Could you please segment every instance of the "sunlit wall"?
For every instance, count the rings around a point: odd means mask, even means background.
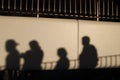
[[[80,19],[79,24],[79,45],[80,43],[79,48],[79,53],[80,55],[83,49],[82,41],[82,37],[87,36],[90,38],[90,43],[96,47],[98,56],[99,57],[103,57],[101,59],[99,58],[98,65],[98,67],[106,68],[113,67],[119,67],[120,65],[120,35],[119,37],[120,33],[120,23],[118,22],[102,22],[98,21],[100,22],[94,21],[81,21]]]
[[[19,44],[17,47],[17,48],[20,53],[20,54],[24,54],[26,51],[30,49],[29,44],[30,41],[34,40],[38,41],[38,42],[42,49],[44,53],[43,62],[54,62],[58,61],[59,57],[57,54],[57,50],[60,48],[65,48],[67,52],[67,56],[69,60],[79,59],[78,58],[79,54],[80,55],[83,48],[83,45],[81,44],[82,40],[81,40],[83,36],[89,36],[91,42],[90,43],[94,45],[97,49],[98,55],[98,57],[102,56],[115,55],[119,55],[120,53],[120,42],[119,44],[120,39],[119,34],[120,36],[120,23],[112,22],[103,22],[80,20],[81,21],[65,19],[60,19],[34,18],[18,17],[14,17],[0,16],[0,59],[0,66],[4,66],[6,62],[6,57],[8,54],[8,53],[5,49],[5,45],[6,41],[10,39],[14,39]],[[72,63],[70,63],[70,68],[73,68],[74,66],[74,62]],[[24,62],[24,61],[21,57],[21,64],[25,63]],[[46,66],[49,67],[50,67],[50,65]],[[45,66],[43,65],[42,65],[43,67]]]
[[[40,19],[35,18],[31,18],[15,17],[2,17],[1,15],[0,20],[0,39],[1,37],[0,44],[0,66],[5,65],[5,60],[8,53],[7,53],[5,49],[5,45],[6,41],[10,39],[14,39],[19,45],[17,47],[18,51],[22,54],[23,52],[23,54],[28,50],[30,49],[29,44],[29,42],[32,40],[37,40],[42,49],[44,53],[43,62],[47,62],[58,61],[59,57],[57,54],[57,50],[60,48],[65,48],[67,52],[67,56],[69,60],[76,59],[77,57],[77,25],[77,21],[73,20],[69,20],[59,19],[61,20],[55,19],[50,19],[38,18]],[[22,58],[21,63],[25,62],[24,61]]]

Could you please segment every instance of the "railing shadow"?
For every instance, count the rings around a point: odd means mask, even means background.
[[[95,20],[99,19],[101,21],[115,21],[119,22],[120,14],[119,16],[120,10],[120,1],[118,0],[72,0],[66,0],[68,1],[64,0],[60,2],[58,1],[60,0],[56,0],[56,2],[53,0],[48,1],[42,0],[33,0],[33,2],[29,0],[12,0],[0,0],[0,15],[15,16],[20,16],[37,17],[39,14],[39,17],[43,17],[58,18],[67,18],[80,19]],[[62,2],[62,4],[64,5],[60,6]],[[14,6],[15,5],[17,6]],[[49,6],[51,7],[48,7]]]
[[[120,55],[119,54],[117,55],[111,55],[98,57],[99,61],[98,60],[98,64],[96,68],[119,68],[120,66],[120,61],[119,63],[120,59]],[[42,66],[42,70],[54,70],[55,66],[57,63],[56,61],[52,61],[50,62],[44,62],[40,65]],[[70,60],[70,65],[69,69],[78,69],[78,60],[76,59],[72,59],[74,60]],[[5,69],[5,66],[0,66],[0,69],[1,71]],[[20,65],[20,69],[22,70],[22,65]]]
[[[120,59],[120,54],[116,55],[114,55],[102,56],[98,57],[99,61],[98,59],[98,64],[96,68],[119,68],[120,66],[120,61],[119,63]],[[48,70],[46,69],[53,70],[54,70],[54,66],[55,66],[57,62],[53,61],[54,62],[44,62],[42,63],[43,67],[43,70]],[[76,59],[72,60],[70,60],[70,66],[73,66],[69,68],[72,69],[78,69],[78,60]],[[48,68],[48,66],[49,66],[49,67]]]
[[[96,69],[104,69],[102,68],[106,69],[109,68],[107,69],[112,68],[120,68],[120,61],[119,63],[120,59],[120,55],[110,55],[108,56],[103,56],[99,57],[98,66],[97,65]],[[54,71],[55,65],[58,63],[56,61],[52,61],[50,62],[44,62],[41,64],[43,68],[42,67],[42,71],[50,71],[51,73],[52,69],[54,74]],[[78,60],[74,59],[69,61],[71,62],[70,63],[71,67],[70,66],[69,71],[70,69],[74,70],[78,70]],[[8,75],[9,77],[7,70],[5,70],[5,66],[0,66],[0,71],[4,71],[3,78],[4,80],[8,80]],[[20,68],[21,70],[17,72],[17,77],[19,77],[20,76],[22,71],[22,66],[24,65],[20,65]]]
[[[119,63],[120,58],[120,55],[111,55],[109,56],[105,56],[99,57],[99,64],[98,68],[119,68],[120,66],[120,61]]]
[[[43,69],[44,70],[54,70],[55,66],[57,63],[56,61],[51,61],[53,62],[44,62],[42,63]],[[69,68],[73,69],[77,69],[77,60],[75,59],[71,60],[70,59],[70,64],[73,65],[68,68],[71,69]]]

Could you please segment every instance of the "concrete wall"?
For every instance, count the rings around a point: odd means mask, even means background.
[[[97,49],[99,58],[100,56],[113,55],[120,54],[120,42],[119,44],[120,38],[120,23],[108,22],[87,21],[81,20],[79,22],[79,28],[78,25],[78,21],[76,20],[58,19],[36,18],[15,17],[14,17],[0,16],[0,59],[0,66],[6,65],[5,64],[5,60],[8,53],[6,52],[5,47],[6,40],[13,39],[20,44],[17,47],[17,48],[20,53],[24,53],[28,50],[30,49],[29,46],[29,42],[32,40],[36,40],[44,51],[44,55],[43,62],[57,61],[59,58],[57,55],[57,50],[62,47],[65,48],[68,54],[67,56],[69,59],[70,60],[77,59],[80,54],[82,50],[83,46],[81,43],[82,42],[81,40],[83,36],[89,36],[92,45],[93,44]],[[23,58],[22,60],[21,58],[21,65],[24,61]]]
[[[91,41],[91,45],[92,43],[95,47],[96,45],[96,47],[98,51],[98,55],[100,56],[115,55],[120,54],[120,35],[119,37],[120,33],[120,23],[110,22],[104,22],[88,21],[79,21],[79,41],[80,41],[79,45],[80,43],[79,47],[79,51],[83,50],[82,49],[82,47],[81,40],[83,36],[89,36],[89,37]]]
[[[14,39],[19,45],[18,44],[17,48],[20,53],[25,53],[28,49],[29,51],[29,43],[31,40],[35,40],[38,41],[39,45],[40,45],[44,52],[44,56],[43,61],[44,62],[58,61],[59,58],[57,54],[57,50],[60,48],[65,48],[68,54],[67,55],[69,59],[69,60],[78,58],[77,57],[77,25],[77,21],[73,20],[69,20],[59,19],[61,20],[55,19],[50,19],[38,18],[40,19],[35,18],[31,18],[13,17],[4,17],[0,16],[0,39],[1,37],[0,44],[0,65],[5,65],[5,60],[8,53],[7,53],[5,49],[5,45],[6,41],[10,39]],[[22,62],[20,63],[23,63],[23,59]]]
[[[119,67],[120,65],[120,35],[119,37],[120,33],[120,23],[112,22],[104,22],[90,21],[86,21],[82,20],[84,21],[79,21],[79,54],[81,54],[83,48],[82,41],[82,37],[87,36],[90,38],[90,43],[96,47],[97,51],[98,57],[102,57],[103,58],[99,58],[98,66],[96,67],[104,68],[115,67]]]

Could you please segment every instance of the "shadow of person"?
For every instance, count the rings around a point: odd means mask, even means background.
[[[29,43],[31,50],[26,51],[26,53],[21,55],[22,58],[24,58],[24,61],[23,70],[41,70],[42,69],[41,65],[43,58],[43,52],[37,41],[34,40]]]
[[[27,76],[30,74],[32,76],[29,76],[29,79],[32,80],[34,76],[35,78],[37,75],[37,71],[42,70],[41,64],[43,59],[43,52],[37,41],[34,40],[29,43],[30,49],[31,50],[26,51],[26,53],[21,54],[21,58],[25,59],[24,60],[24,62],[21,77],[22,75],[22,80],[26,80],[27,79],[28,80]]]
[[[59,48],[57,52],[57,54],[59,57],[60,58],[57,63],[55,67],[55,70],[67,70],[69,67],[69,61],[67,57],[67,53],[65,49],[63,48]]]
[[[79,57],[79,68],[84,69],[92,69],[96,68],[98,61],[97,52],[96,48],[92,45],[90,44],[90,40],[88,36],[84,36],[82,39],[83,49],[81,55]]]
[[[12,40],[7,40],[5,46],[6,50],[8,53],[7,57],[6,58],[6,63],[5,68],[8,72],[8,77],[9,75],[8,79],[11,80],[15,80],[17,77],[17,71],[19,71],[20,67],[19,68],[20,64],[20,57],[19,53],[16,48],[17,44],[18,45],[15,41],[11,39]]]

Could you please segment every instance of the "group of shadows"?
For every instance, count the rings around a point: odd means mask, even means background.
[[[9,80],[17,80],[18,77],[17,77],[18,71],[20,71],[20,74],[19,78],[22,78],[22,80],[26,80],[25,77],[28,76],[31,70],[34,71],[44,71],[41,66],[42,61],[44,56],[44,53],[42,49],[39,45],[37,41],[36,40],[32,40],[29,44],[30,48],[30,50],[29,50],[24,53],[20,54],[18,50],[17,51],[16,47],[18,44],[15,40],[11,39],[9,39],[8,41],[7,39],[5,46],[6,50],[8,53],[7,58],[6,56],[6,60],[5,69],[8,73]],[[83,49],[79,57],[78,56],[79,64],[79,68],[77,69],[92,69],[96,68],[98,61],[97,52],[96,48],[92,45],[90,43],[90,38],[88,36],[84,36],[82,39]],[[59,60],[58,60],[56,65],[54,69],[55,70],[59,71],[60,70],[68,70],[70,65],[69,59],[67,57],[67,52],[65,48],[59,48],[57,51],[57,55],[59,56]],[[21,72],[20,69],[20,58],[23,58],[24,59],[24,63]],[[16,76],[17,78],[15,78]]]

